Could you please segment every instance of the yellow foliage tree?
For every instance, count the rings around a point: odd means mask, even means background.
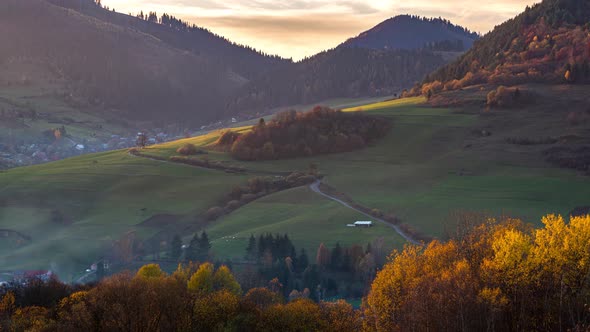
[[[138,271],[135,277],[150,279],[158,279],[164,277],[166,274],[163,272],[158,264],[149,264],[142,266]]]
[[[194,312],[193,326],[193,330],[198,331],[224,331],[238,313],[239,305],[239,297],[227,290],[224,290],[216,292],[197,298],[193,308]]]
[[[205,263],[200,265],[197,271],[193,274],[188,282],[187,286],[190,291],[207,294],[213,292],[214,267],[211,263]]]
[[[218,291],[222,290],[226,290],[235,295],[241,295],[242,293],[241,287],[234,277],[230,270],[227,266],[223,265],[224,266],[219,267],[215,273],[213,277],[213,286],[214,290]]]

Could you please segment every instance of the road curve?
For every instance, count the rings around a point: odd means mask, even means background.
[[[366,213],[352,206],[346,202],[323,192],[322,192],[320,188],[321,182],[322,181],[318,180],[310,185],[310,189],[315,192],[348,208],[353,210],[379,222],[393,229],[402,237],[407,241],[413,244],[417,245],[421,245],[421,243],[413,238],[407,234],[398,226],[388,222],[380,218],[377,218]]]
[[[321,183],[321,180],[317,180],[309,186],[312,191],[338,203],[346,207],[364,215],[395,230],[399,235],[407,241],[413,244],[417,245],[421,245],[422,243],[413,238],[409,235],[404,232],[399,226],[386,221],[380,218],[375,217],[368,214],[352,206],[346,202],[321,191],[320,187]],[[170,161],[156,158],[152,157],[148,155],[137,155],[129,152],[129,155],[141,158],[144,158],[160,162],[171,163]],[[174,163],[188,166],[210,170],[213,168],[208,168],[196,165],[180,163]],[[212,169],[222,171],[224,170],[214,169]]]

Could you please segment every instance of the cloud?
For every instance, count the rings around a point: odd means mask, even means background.
[[[386,19],[399,14],[413,14],[430,17],[443,17],[472,30],[485,33],[497,25],[521,12],[528,5],[532,5],[540,0],[371,0],[192,0],[102,0],[102,4],[116,8],[118,12],[131,13],[151,11],[165,12],[209,29],[234,41],[251,46],[269,53],[298,59],[335,46],[350,37],[355,36]]]

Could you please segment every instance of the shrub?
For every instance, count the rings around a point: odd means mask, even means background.
[[[239,200],[233,200],[229,202],[228,202],[226,206],[226,210],[231,211],[238,209],[242,204],[241,203]]]
[[[241,197],[240,201],[244,204],[246,204],[253,201],[257,199],[259,197],[255,194],[243,194]]]
[[[384,215],[382,211],[378,209],[372,209],[371,211],[371,215],[372,215],[379,218],[383,217],[383,215]]]
[[[177,153],[187,156],[189,155],[193,155],[197,154],[198,151],[194,144],[188,143],[186,143],[177,149]]]
[[[511,88],[507,88],[503,86],[499,86],[496,90],[492,90],[487,96],[487,104],[489,107],[506,108],[512,107],[517,102],[524,101],[523,94],[518,88],[513,89]]]
[[[216,143],[218,146],[225,147],[231,147],[236,140],[240,137],[240,134],[236,132],[229,130],[225,130],[219,138]]]
[[[216,206],[211,208],[206,212],[205,216],[206,220],[211,221],[213,221],[217,219],[223,215],[224,214],[224,210],[220,207]]]

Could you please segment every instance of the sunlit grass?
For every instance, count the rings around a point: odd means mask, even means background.
[[[343,109],[344,112],[357,111],[365,111],[378,110],[388,108],[395,108],[400,107],[415,106],[423,103],[427,100],[421,96],[419,97],[414,97],[399,99],[394,99],[387,101],[381,102],[349,108]]]

